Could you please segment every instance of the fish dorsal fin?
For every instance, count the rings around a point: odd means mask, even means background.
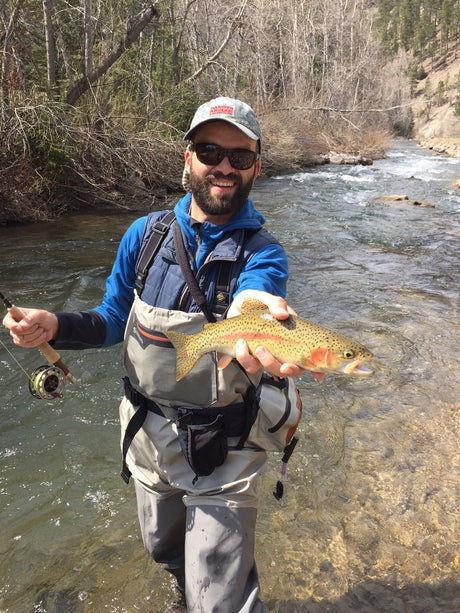
[[[263,309],[264,310],[269,311],[268,306],[262,302],[256,299],[252,298],[245,298],[242,304],[241,309],[241,314],[254,310],[259,310]]]

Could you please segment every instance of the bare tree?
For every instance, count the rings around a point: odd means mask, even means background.
[[[84,37],[84,56],[83,60],[84,68],[84,77],[88,78],[93,70],[93,39],[92,18],[93,20],[92,11],[92,4],[91,0],[83,0]]]
[[[235,32],[242,24],[242,20],[248,0],[242,0],[236,15],[231,21],[225,36],[217,49],[202,62],[200,67],[189,77],[185,80],[188,82],[196,79],[211,65],[216,62],[232,39]]]
[[[47,0],[51,3],[52,9],[52,20],[56,27],[56,43],[63,62],[66,78],[70,81],[72,77],[71,63],[69,59],[66,45],[64,39],[60,15],[58,11],[56,11],[55,0]]]
[[[53,0],[43,0],[43,14],[44,18],[45,40],[46,50],[47,68],[48,84],[52,89],[56,84],[56,64],[55,45],[55,41],[52,21],[53,5]]]
[[[67,104],[72,105],[102,76],[106,74],[109,69],[121,56],[139,37],[141,33],[145,28],[158,14],[155,6],[151,5],[140,13],[135,21],[127,31],[125,35],[118,43],[115,49],[95,68],[88,74],[83,76],[70,90],[66,97]]]
[[[1,94],[0,106],[2,125],[6,120],[9,109],[9,84],[10,70],[12,69],[13,41],[13,35],[19,19],[21,10],[25,0],[17,0],[13,5],[9,18],[2,8],[2,21],[4,25],[4,31],[1,38],[2,45],[1,54],[0,74]]]

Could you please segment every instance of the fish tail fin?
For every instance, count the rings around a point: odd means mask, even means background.
[[[191,371],[200,356],[194,350],[193,345],[192,336],[176,332],[168,331],[165,334],[176,350],[176,381],[180,381],[183,377]]]

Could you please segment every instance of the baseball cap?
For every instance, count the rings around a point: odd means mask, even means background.
[[[198,108],[192,120],[189,130],[184,136],[184,140],[188,140],[192,139],[195,132],[200,126],[217,120],[224,121],[233,125],[253,140],[258,140],[261,145],[262,138],[259,123],[252,108],[241,100],[224,97],[219,97],[205,103]]]

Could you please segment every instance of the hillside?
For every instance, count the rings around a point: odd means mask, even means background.
[[[460,74],[460,46],[458,46],[456,54],[453,49],[447,54],[434,60],[428,59],[423,62],[423,66],[428,76],[418,83],[413,99],[414,129],[414,137],[421,140],[425,146],[429,146],[440,152],[445,152],[451,155],[460,156],[460,117],[454,115],[454,105],[459,93],[455,84]],[[445,87],[445,94],[439,94]]]
[[[412,101],[413,123],[413,135],[444,151],[448,149],[452,154],[459,155],[458,148],[460,141],[460,117],[454,115],[454,109],[460,110],[460,2],[456,0],[445,0],[434,2],[430,0],[377,0],[377,30],[388,55],[393,58],[399,54],[408,58]],[[396,87],[397,77],[391,80]]]

